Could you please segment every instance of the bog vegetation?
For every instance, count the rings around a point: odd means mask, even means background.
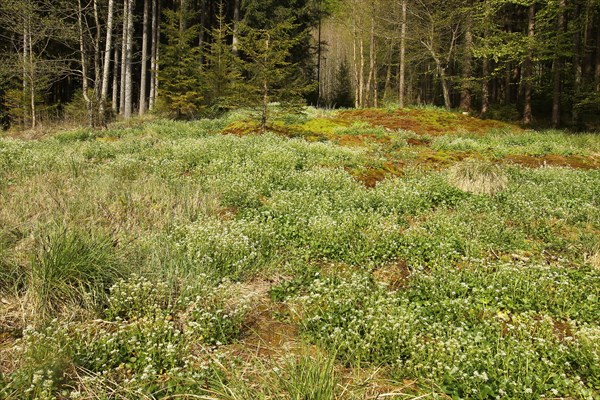
[[[310,108],[302,114],[284,114],[273,107],[267,133],[244,111],[231,112],[218,119],[180,122],[159,119],[117,123],[102,131],[88,128],[62,131],[39,140],[0,137],[0,398],[7,399],[262,399],[361,399],[382,396],[405,398],[562,398],[597,399],[600,394],[600,138],[595,134],[571,134],[560,131],[534,132],[496,121],[484,121],[435,108],[322,111]]]

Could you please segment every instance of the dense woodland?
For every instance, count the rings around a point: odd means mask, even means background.
[[[38,0],[3,0],[0,5],[0,116],[4,127],[34,128],[53,122],[67,120],[101,127],[119,116],[126,119],[149,111],[173,118],[211,117],[234,107],[256,107],[265,128],[270,102],[293,106],[306,103],[324,107],[379,107],[390,103],[402,106],[431,104],[496,118],[578,129],[593,126],[600,103],[600,3],[596,0],[444,0]]]

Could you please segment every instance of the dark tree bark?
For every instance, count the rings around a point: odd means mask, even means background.
[[[528,50],[526,58],[523,65],[523,71],[522,80],[524,87],[524,108],[522,121],[523,125],[529,125],[533,122],[532,107],[532,80],[533,58],[533,42],[535,35],[535,5],[533,4],[529,6],[528,15],[528,38],[530,42],[528,46]]]
[[[561,55],[556,55],[553,61],[552,70],[553,68],[553,93],[552,116],[551,123],[554,128],[558,128],[561,123],[561,108],[562,86],[562,77],[563,61]],[[563,33],[566,27],[565,26],[564,10],[566,6],[566,0],[560,0],[559,7],[559,14],[557,20],[557,27],[559,35]]]
[[[465,28],[463,52],[462,65],[462,85],[460,103],[460,109],[465,112],[470,112],[472,107],[472,99],[471,86],[472,72],[473,68],[472,63],[473,53],[472,55],[473,39],[472,28],[473,20],[469,15],[466,20]]]
[[[139,115],[141,116],[145,114],[146,110],[146,87],[147,83],[148,49],[148,40],[149,36],[148,32],[149,12],[149,0],[144,0],[143,30],[142,43],[141,65],[139,101]]]

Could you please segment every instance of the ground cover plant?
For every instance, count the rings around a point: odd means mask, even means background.
[[[0,137],[0,399],[170,399],[191,398],[256,399],[473,398],[600,398],[600,137],[592,133],[574,135],[563,131],[538,132],[434,109],[339,111],[306,110],[303,115],[280,115],[265,133],[240,110],[219,119],[183,122],[150,119],[116,124],[105,130],[82,129],[55,133],[39,140]]]

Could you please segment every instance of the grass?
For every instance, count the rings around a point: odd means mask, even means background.
[[[220,119],[184,123],[154,119],[119,123],[103,131],[84,129],[59,132],[39,140],[0,137],[0,399],[101,398],[357,399],[396,396],[402,398],[597,398],[600,394],[599,372],[600,270],[600,180],[598,135],[527,131],[501,122],[483,121],[438,109],[388,110],[308,111],[303,115],[283,116],[266,135],[256,135],[246,113],[239,111]]]
[[[458,188],[466,192],[477,194],[482,194],[493,195],[498,193],[507,188],[508,180],[501,167],[492,163],[486,163],[473,160],[468,160],[462,163],[457,164],[449,170],[449,181]]]

